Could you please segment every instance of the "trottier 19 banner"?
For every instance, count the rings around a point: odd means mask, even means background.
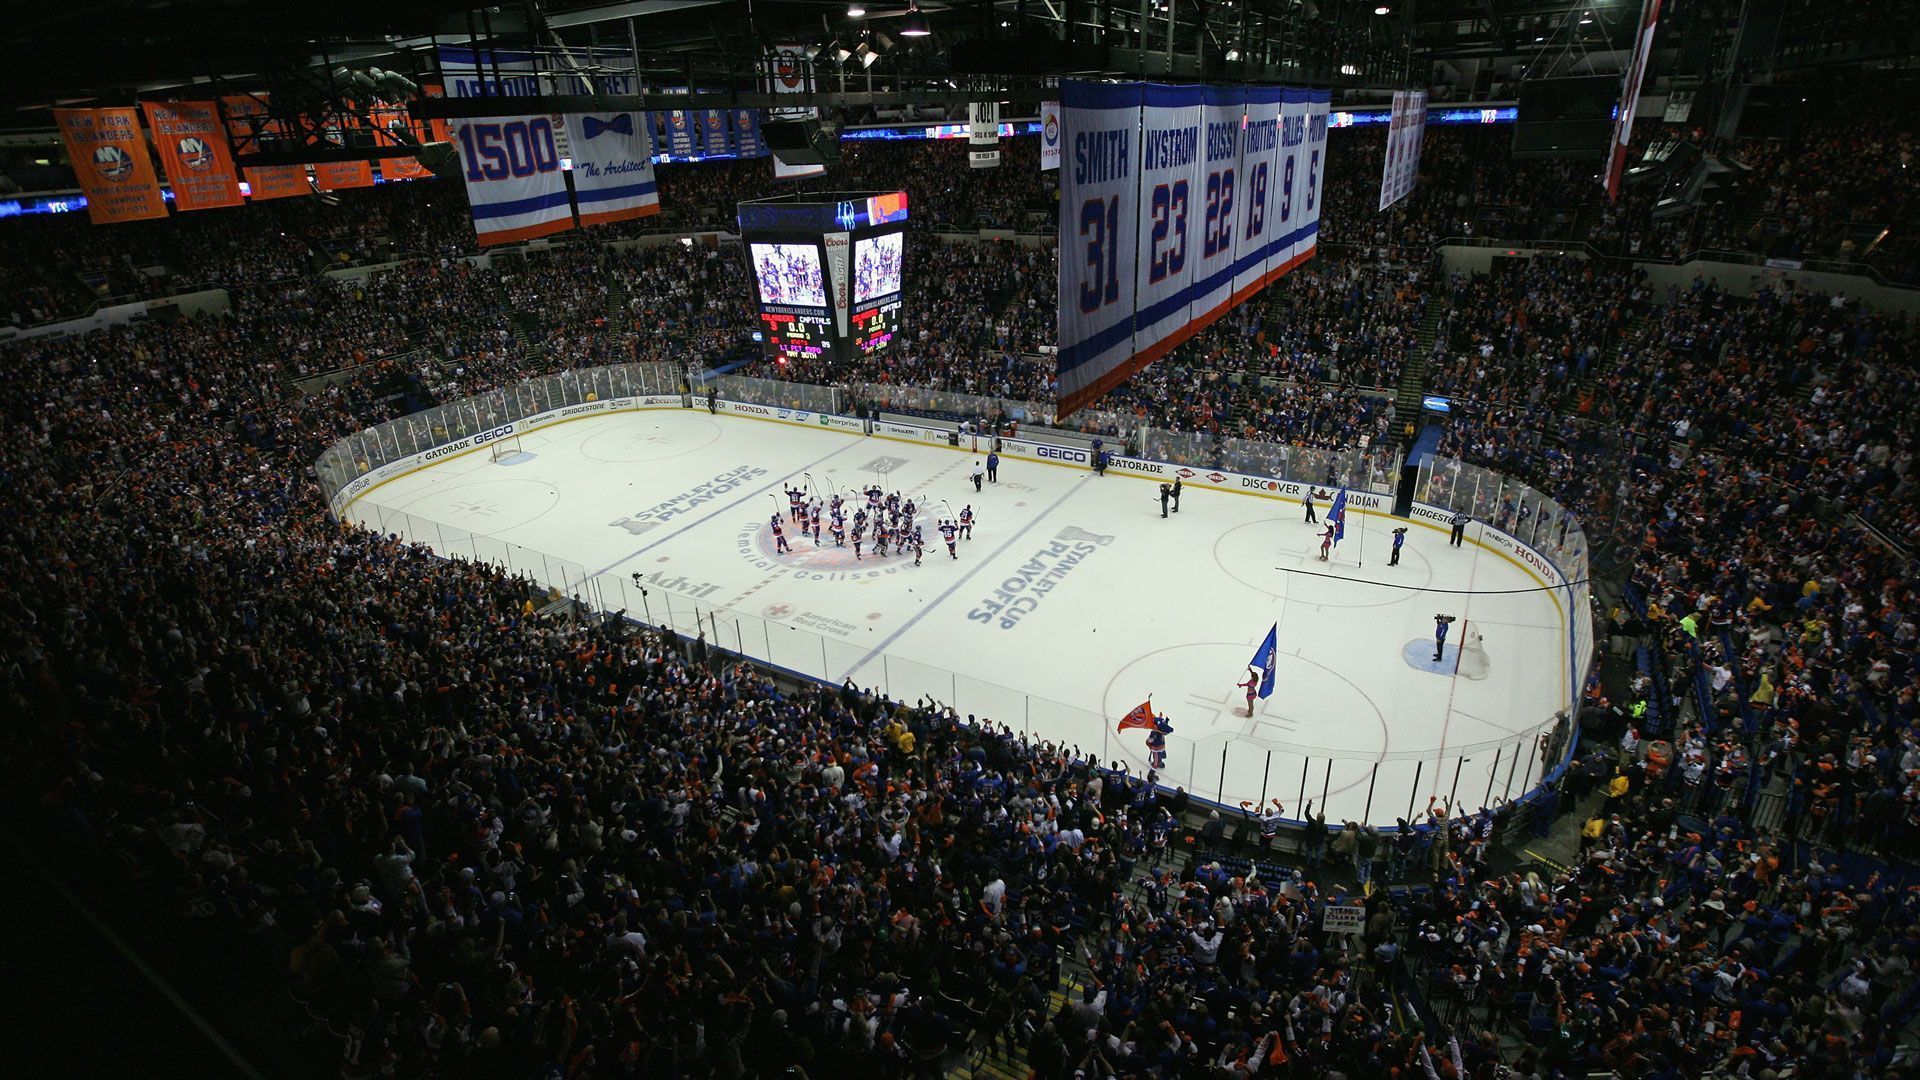
[[[1329,92],[1322,90],[1249,87],[1172,86],[1066,80],[1061,87],[1062,164],[1058,315],[1060,418],[1092,402],[1312,255],[1316,250],[1324,172]]]

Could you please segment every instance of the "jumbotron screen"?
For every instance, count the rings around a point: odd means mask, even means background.
[[[816,245],[795,243],[752,243],[750,248],[762,306],[826,309],[827,295],[822,273],[819,250]]]

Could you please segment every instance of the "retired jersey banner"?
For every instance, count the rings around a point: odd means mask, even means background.
[[[1047,101],[1040,104],[1041,122],[1040,166],[1041,171],[1057,170],[1061,167],[1062,147],[1060,121],[1060,102]]]
[[[131,108],[52,109],[66,146],[73,169],[86,196],[90,220],[96,225],[165,217],[168,213],[141,130],[137,112]]]
[[[524,241],[572,228],[574,221],[552,117],[547,114],[456,119],[452,126],[453,141],[458,152],[479,242],[482,246]]]
[[[1290,227],[1282,221],[1282,212],[1289,189],[1288,173],[1281,152],[1283,99],[1296,92],[1276,87],[1252,87],[1246,91],[1245,124],[1243,131],[1241,178],[1237,195],[1233,293],[1232,304],[1242,303],[1266,284],[1267,259],[1274,239],[1285,234]]]
[[[659,214],[660,205],[651,153],[651,139],[642,113],[621,112],[609,114],[568,114],[566,121],[574,151],[573,173],[580,225],[589,226]]]
[[[969,168],[979,169],[996,167],[1000,164],[999,133],[999,104],[995,102],[977,102],[969,104]]]
[[[1200,219],[1197,253],[1189,258],[1193,265],[1190,324],[1176,335],[1175,343],[1186,340],[1225,313],[1233,304],[1239,203],[1247,194],[1252,178],[1242,162],[1242,149],[1247,92],[1245,87],[1207,87],[1203,89],[1201,154],[1195,179]]]
[[[1381,189],[1377,209],[1384,210],[1406,197],[1414,187],[1423,139],[1427,96],[1424,91],[1395,91],[1391,107],[1382,174]]]
[[[1177,342],[1191,319],[1192,273],[1199,259],[1204,197],[1198,172],[1202,152],[1201,121],[1204,88],[1196,85],[1167,86],[1147,84],[1142,112],[1136,274],[1137,311],[1134,330],[1133,356],[1124,366],[1128,374],[1163,356]]]
[[[1631,59],[1623,80],[1622,96],[1616,111],[1613,140],[1603,183],[1610,201],[1617,200],[1622,180],[1640,93],[1649,59],[1660,13],[1661,0],[1643,0],[1639,32]]]
[[[1329,93],[1324,91],[1102,83],[1063,81],[1060,130],[1063,155],[1058,308],[1058,419],[1087,405],[1313,254],[1317,247]]]
[[[1145,85],[1062,80],[1061,97],[1063,164],[1058,270],[1059,418],[1070,414],[1115,386],[1131,372],[1125,366],[1133,357],[1136,246],[1140,204],[1140,117]]]
[[[173,193],[176,206],[181,212],[243,205],[244,201],[216,102],[143,103],[143,108]]]
[[[260,150],[260,137],[278,135],[281,122],[269,119],[266,95],[231,95],[222,97],[221,107],[232,144],[242,155]],[[250,200],[256,202],[264,200],[307,195],[313,192],[305,165],[243,167],[242,174]]]

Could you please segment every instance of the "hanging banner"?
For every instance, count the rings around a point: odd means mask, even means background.
[[[802,94],[813,90],[811,64],[803,45],[772,45],[767,51],[765,80],[768,92],[776,94]],[[779,108],[772,111],[774,118],[807,118],[817,115],[814,107],[802,105],[790,108]]]
[[[1136,276],[1137,307],[1132,356],[1122,367],[1129,375],[1167,353],[1191,319],[1190,290],[1194,266],[1198,262],[1205,197],[1197,174],[1202,152],[1201,125],[1203,88],[1195,85],[1169,86],[1149,84],[1145,89],[1140,160]]]
[[[1203,92],[1201,156],[1197,166],[1195,191],[1200,215],[1200,233],[1191,291],[1191,317],[1188,325],[1174,335],[1172,345],[1184,341],[1215,321],[1231,307],[1234,288],[1238,203],[1245,195],[1251,178],[1242,164],[1242,144],[1247,94],[1245,87],[1204,87]]]
[[[1238,193],[1232,304],[1242,303],[1266,284],[1267,259],[1274,239],[1289,231],[1282,213],[1291,210],[1292,173],[1281,151],[1283,99],[1300,92],[1276,87],[1252,87],[1247,89],[1242,144],[1243,176]]]
[[[372,165],[370,161],[318,163],[312,166],[317,188],[322,192],[368,187],[374,184]]]
[[[1040,167],[1041,171],[1058,170],[1061,165],[1060,102],[1041,102],[1041,138]]]
[[[226,119],[228,134],[236,153],[243,155],[260,151],[262,136],[270,139],[278,136],[281,130],[280,122],[270,119],[266,94],[254,95],[232,95],[221,97],[221,109]],[[305,165],[263,166],[242,169],[250,200],[255,201],[307,195],[313,192]]]
[[[736,156],[743,158],[757,158],[766,156],[769,152],[760,131],[758,109],[732,109],[732,137]]]
[[[844,337],[848,332],[850,277],[849,262],[851,233],[842,231],[823,233],[822,242],[825,254],[824,266],[828,279],[827,287],[838,333]]]
[[[373,123],[376,143],[383,146],[399,146],[416,145],[431,139],[425,124],[414,121],[404,105],[377,102],[369,107],[369,115]],[[433,174],[413,156],[379,159],[379,173],[386,180],[408,180],[429,178]]]
[[[143,108],[173,194],[175,205],[181,212],[243,205],[244,202],[216,102],[143,103]]]
[[[1605,178],[1605,186],[1609,200],[1617,200],[1624,173],[1627,153],[1641,89],[1649,60],[1662,0],[1643,0],[1640,31],[1623,83],[1622,96],[1617,108],[1613,142]]]
[[[565,119],[574,151],[573,176],[580,225],[584,227],[659,214],[660,205],[651,153],[651,139],[642,113],[624,112],[609,114],[569,114]]]
[[[700,110],[696,113],[701,136],[699,153],[704,156],[727,156],[730,152],[727,124],[727,115],[725,110]]]
[[[545,114],[459,119],[452,122],[453,141],[459,156],[479,242],[482,246],[523,241],[573,228],[574,221],[552,118]]]
[[[1395,91],[1391,106],[1378,209],[1384,210],[1409,195],[1417,180],[1417,173],[1424,133],[1427,95],[1424,91]]]
[[[1327,162],[1327,136],[1331,94],[1328,89],[1306,90],[1306,176],[1303,183],[1306,198],[1303,217],[1297,226],[1291,249],[1292,254],[1282,273],[1304,262],[1316,253],[1325,180],[1325,166]]]
[[[131,108],[52,109],[80,185],[86,195],[89,218],[95,225],[167,217],[165,204],[135,110]]]
[[[999,102],[977,102],[969,104],[969,166],[974,169],[996,168],[1000,162],[999,135]]]
[[[663,114],[666,121],[667,143],[667,153],[676,158],[689,158],[696,154],[695,132],[691,112],[687,110],[670,110]]]
[[[1131,358],[1135,299],[1135,254],[1139,202],[1140,113],[1146,87],[1138,83],[1116,84],[1065,79],[1061,87],[1062,140],[1070,159],[1062,170],[1058,274],[1058,417],[1069,415],[1120,382],[1130,373],[1124,366]]]

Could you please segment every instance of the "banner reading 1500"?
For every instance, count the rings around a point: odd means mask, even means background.
[[[1060,107],[1063,151],[1058,310],[1060,418],[1080,409],[1201,330],[1315,253],[1324,180],[1328,92],[1287,88],[1174,86],[1063,81]]]

